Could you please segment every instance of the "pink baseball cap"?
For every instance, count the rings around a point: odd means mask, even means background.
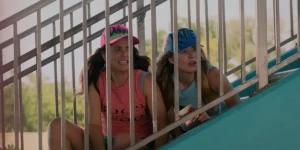
[[[123,38],[128,38],[128,28],[125,26],[121,24],[118,24],[110,26],[110,44],[112,44]],[[100,43],[100,47],[101,47],[105,46],[106,42],[106,31],[104,30],[101,36]],[[133,43],[134,45],[139,44],[139,39],[134,36],[133,37]]]

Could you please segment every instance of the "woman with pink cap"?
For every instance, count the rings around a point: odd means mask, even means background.
[[[110,29],[111,59],[111,105],[113,148],[118,149],[124,149],[130,145],[130,139],[129,135],[130,129],[130,111],[129,106],[130,102],[129,95],[129,68],[128,29],[122,25],[112,25]],[[106,69],[105,50],[106,32],[104,31],[101,37],[100,48],[88,59],[88,63],[89,107],[89,114],[90,120],[89,122],[91,147],[98,150],[107,148],[107,119],[106,112],[107,108],[106,99]],[[134,85],[134,89],[135,117],[135,129],[136,139],[140,140],[152,134],[152,80],[151,74],[147,72],[150,64],[147,56],[140,56],[137,49],[134,46],[133,50],[134,68]],[[66,141],[68,149],[84,149],[84,132],[82,128],[66,120]],[[48,133],[49,139],[49,146],[50,150],[59,150],[61,143],[60,131],[61,125],[61,120],[56,117],[49,125]],[[166,109],[162,97],[161,91],[157,87],[157,110],[158,131],[167,125]],[[145,147],[145,148],[152,149],[156,148],[164,144],[168,139],[168,135],[165,135]],[[81,87],[81,93],[83,93],[83,75],[81,71],[80,79]],[[133,37],[133,45],[139,44],[139,40],[135,37]]]

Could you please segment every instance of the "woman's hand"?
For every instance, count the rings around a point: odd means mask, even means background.
[[[197,116],[192,119],[185,122],[185,125],[188,126],[192,124],[194,122],[198,120],[202,122],[204,122],[212,118],[205,112],[203,112],[203,113]],[[192,112],[195,110],[193,106],[191,105],[189,105],[187,106],[179,112],[179,116],[182,117],[183,117]]]

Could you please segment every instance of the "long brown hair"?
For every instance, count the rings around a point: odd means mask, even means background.
[[[174,107],[174,81],[172,77],[174,73],[174,66],[173,64],[169,62],[169,58],[173,56],[173,52],[167,52],[161,56],[157,63],[157,83],[160,88],[162,92],[163,99],[165,103],[167,110],[168,110],[172,107]],[[206,104],[212,101],[214,99],[210,98],[215,92],[210,86],[208,82],[207,75],[207,67],[209,63],[202,49],[201,50],[201,69],[202,97],[202,104]],[[194,73],[197,74],[197,72]],[[195,77],[197,77],[196,74]]]
[[[89,65],[88,72],[88,85],[89,87],[92,83],[93,84],[97,92],[100,93],[100,91],[98,87],[98,81],[100,73],[106,70],[105,67],[105,61],[102,55],[105,54],[105,46],[102,47],[97,49],[94,54],[89,57],[88,60],[88,67]],[[150,58],[146,56],[140,56],[138,50],[134,46],[133,51],[134,49],[133,55],[134,65],[134,69],[139,69],[144,71],[148,71],[150,64]],[[78,94],[82,94],[84,93],[83,74],[83,70],[81,70],[79,77],[80,86],[80,90]]]

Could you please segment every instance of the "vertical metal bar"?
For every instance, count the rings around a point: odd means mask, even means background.
[[[170,26],[172,32],[173,30],[173,23],[172,25],[173,21],[173,0],[170,0],[170,14],[171,18],[170,16],[171,20],[171,25]]]
[[[107,110],[107,133],[108,139],[107,143],[108,147],[108,150],[111,150],[112,148],[112,126],[111,107],[111,65],[107,65],[106,70],[106,94]],[[109,0],[106,0],[105,11],[105,19],[106,27],[105,25],[106,39],[106,64],[111,64],[111,60],[110,41],[110,11]]]
[[[280,14],[279,10],[280,12],[279,5],[279,0],[273,0],[274,10],[274,26],[275,34],[274,36],[276,37],[274,38],[275,40],[276,57],[276,62],[278,65],[281,61],[281,56],[280,39]]]
[[[210,59],[210,47],[209,43],[210,45],[209,36],[209,25],[208,10],[208,0],[205,0],[205,21],[206,35],[206,43],[207,57],[209,61]]]
[[[14,23],[13,26],[13,36],[14,42],[13,40],[14,46],[14,122],[15,140],[15,148],[18,149],[19,149],[19,114],[19,99],[18,86],[18,70],[19,64],[18,66],[19,50],[19,42],[17,30],[17,23]]]
[[[91,10],[90,3],[92,2],[90,2],[86,5],[88,5],[88,19],[92,18],[91,17]],[[92,42],[87,43],[89,44],[89,56],[93,55],[92,54]],[[88,30],[88,35],[90,36],[92,34],[91,31],[91,27],[89,27]]]
[[[20,138],[21,146],[21,150],[24,150],[24,142],[23,127],[23,105],[22,101],[23,103],[22,92],[22,78],[20,78],[19,81],[19,92],[20,104],[19,108],[20,108],[19,114],[20,118],[19,117],[20,121]],[[18,70],[18,72],[21,72],[21,67],[19,67]],[[20,55],[20,52],[19,53]]]
[[[60,62],[61,68],[60,66],[61,72],[61,121],[61,149],[64,150],[66,149],[66,136],[65,119],[65,81],[64,74],[65,76],[64,63],[64,9],[63,0],[60,0],[59,2],[59,6],[60,10],[59,11],[60,29]]]
[[[138,37],[140,41],[139,46],[138,44],[139,49],[139,53],[142,55],[146,55],[146,45],[145,40],[146,42],[145,37],[145,25],[144,23],[145,13],[141,13],[137,18],[137,25]],[[144,6],[144,2],[143,0],[140,0],[136,1],[137,6],[137,10],[142,9]]]
[[[240,39],[241,45],[240,43],[241,47],[240,46],[241,50],[241,75],[242,83],[243,85],[246,81],[246,71],[245,66],[246,68],[245,59],[245,17],[244,4],[244,0],[240,0],[240,19],[241,17],[240,24]]]
[[[219,88],[220,96],[222,96],[224,94],[223,77],[222,73],[224,72],[224,41],[224,37],[223,26],[224,22],[223,17],[223,0],[218,0],[218,6],[219,12],[218,10],[219,24],[219,35],[218,40],[219,46],[218,44],[219,52],[218,51],[219,62],[220,82],[220,90]]]
[[[155,59],[157,56],[157,34],[156,17],[156,9],[155,0],[151,0],[150,6],[151,12],[151,23],[152,39],[152,110],[153,128],[153,133],[156,133],[158,128],[157,127],[157,91],[156,84],[157,86],[156,79],[156,63]]]
[[[294,25],[293,12],[293,0],[290,0],[290,22],[291,34],[291,38],[294,34]]]
[[[72,72],[72,85],[73,101],[73,121],[76,125],[77,123],[77,107],[76,98],[75,94],[76,94],[75,72],[75,66],[74,51],[71,52],[71,56]],[[73,12],[71,12],[70,15],[70,24],[72,29],[74,25],[73,22],[74,22],[73,19],[74,19],[73,16]],[[75,44],[74,43],[74,36],[71,36],[71,45]],[[91,56],[91,52],[90,50],[90,54]]]
[[[226,32],[226,20],[225,16],[226,18],[225,13],[225,1],[223,0],[222,3],[223,10],[222,8],[223,13],[222,16],[223,14],[222,18],[223,26],[222,24],[223,30],[223,53],[224,57],[223,55],[224,63],[224,69],[223,74],[227,73],[227,47]]]
[[[177,0],[173,0],[173,7],[172,5],[173,11],[173,17],[172,15],[173,21],[172,23],[173,27],[173,37],[174,41],[173,45],[174,49],[174,109],[175,119],[176,121],[179,120],[179,95],[178,91],[179,87],[179,80],[178,63],[178,27],[177,20],[178,22],[177,15]]]
[[[130,104],[130,142],[132,147],[135,143],[135,133],[134,114],[135,110],[134,103],[134,74],[133,49],[133,40],[132,23],[132,17],[133,19],[132,12],[132,0],[128,0],[128,21],[129,27],[128,25],[129,31],[129,38],[128,42],[129,48],[129,86],[130,92],[129,90]]]
[[[197,30],[196,34],[197,34],[196,38],[197,60],[197,91],[198,95],[197,96],[198,104],[198,108],[201,108],[202,106],[202,92],[201,75],[201,58],[202,60],[201,56],[202,50],[200,46],[200,40],[201,42],[200,33],[200,28],[201,30],[200,21],[200,0],[196,0],[196,22]]]
[[[192,27],[191,26],[191,5],[190,7],[191,3],[190,0],[187,0],[188,5],[187,3],[188,7],[188,10],[187,8],[188,14],[188,26],[191,30]],[[197,10],[196,9],[196,11],[197,11]]]
[[[5,114],[4,108],[5,110],[4,106],[5,102],[4,104],[4,87],[1,86],[0,89],[0,103],[1,107],[0,105],[1,121],[0,119],[1,123],[2,139],[1,138],[2,142],[2,147],[5,147],[5,121],[4,116],[5,116],[4,112]],[[3,64],[3,52],[1,48],[0,50],[0,83],[3,83],[3,71],[2,73],[3,68],[2,70]]]
[[[86,11],[87,7],[87,0],[82,0],[82,7],[83,21],[82,25],[83,31],[83,48],[84,72],[84,110],[85,114],[84,115],[84,121],[85,125],[84,130],[84,144],[85,150],[89,150],[89,125],[88,127],[89,121],[89,115],[88,117],[89,112],[88,107],[89,109],[88,91],[88,72],[87,55],[87,17]]]
[[[38,124],[38,144],[39,150],[42,150],[43,147],[42,142],[42,73],[41,66],[42,68],[41,59],[41,10],[39,10],[41,9],[37,10],[37,30],[36,35],[37,35],[36,39],[37,55],[36,59],[37,67],[36,76],[37,74],[37,98]]]
[[[258,88],[260,89],[267,85],[268,83],[268,72],[267,61],[268,61],[267,46],[267,4],[266,0],[256,0],[256,10],[257,8],[256,15],[257,22],[256,25],[256,29],[257,34],[256,43],[256,62],[257,72],[257,76],[259,80]]]
[[[298,34],[297,39],[297,41],[298,45],[297,43],[298,49],[299,54],[300,52],[300,35],[299,37],[300,33],[300,0],[297,0],[297,36]]]
[[[123,10],[123,18],[127,17],[126,16],[126,10],[127,0],[122,0],[124,1]],[[126,26],[126,22],[125,21],[124,26]]]
[[[58,117],[59,117],[58,101],[58,84],[57,69],[57,60],[54,60],[54,78],[55,94],[55,116]],[[51,23],[53,24],[53,38],[56,37],[56,26],[55,22]],[[54,52],[52,53],[56,54],[57,51],[56,46],[55,44],[53,47]]]

